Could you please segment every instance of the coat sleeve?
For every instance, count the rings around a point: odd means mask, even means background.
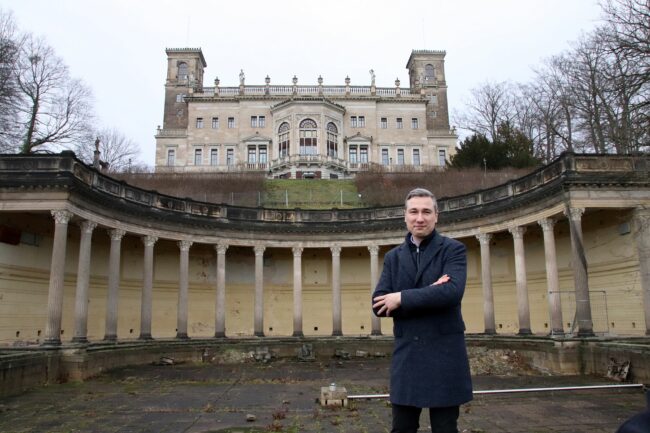
[[[392,280],[392,275],[393,254],[389,252],[384,258],[384,262],[382,272],[378,283],[372,295],[371,304],[374,304],[374,297],[398,291],[393,285]],[[382,315],[377,315],[379,308],[373,308],[374,314],[379,317],[387,317],[386,312]],[[394,317],[399,314],[400,308],[396,309],[398,310],[393,311],[390,317]]]
[[[404,315],[424,309],[445,308],[460,305],[464,292],[466,281],[466,269],[467,263],[465,246],[459,242],[450,243],[441,256],[442,264],[442,275],[449,275],[450,281],[446,283],[438,285],[431,285],[420,288],[416,288],[402,291],[401,304],[400,311]]]

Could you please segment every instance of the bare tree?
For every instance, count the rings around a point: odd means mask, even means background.
[[[67,68],[59,57],[55,55],[54,50],[41,39],[28,36],[22,48],[17,74],[18,85],[24,101],[18,108],[19,113],[24,129],[21,149],[21,153],[31,153],[45,147],[49,150],[64,148],[87,139],[91,124],[92,117],[90,113],[91,91],[79,80],[70,78]]]
[[[104,128],[95,132],[95,136],[99,139],[99,148],[101,161],[107,164],[109,172],[140,172],[147,171],[145,165],[139,159],[140,150],[137,144],[115,128]],[[82,143],[78,143],[74,148],[75,153],[80,159],[89,164],[92,164],[94,158],[95,144],[95,138]]]
[[[461,128],[466,129],[474,133],[484,135],[491,140],[498,139],[498,125],[505,122],[510,124],[514,116],[514,105],[513,88],[511,84],[507,82],[502,82],[496,83],[487,81],[478,87],[471,90],[471,95],[470,100],[465,103],[466,111],[462,114],[456,117],[455,121]]]
[[[12,14],[4,11],[0,8],[0,152],[12,152],[16,150],[19,139],[17,136],[20,129],[16,122],[15,110],[14,108],[17,101],[21,97],[17,84],[16,77],[14,73],[19,57],[21,47],[24,37],[19,34],[13,18]]]

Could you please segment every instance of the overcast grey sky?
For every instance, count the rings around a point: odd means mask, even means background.
[[[405,66],[412,49],[446,50],[446,69],[450,111],[461,111],[471,89],[488,80],[526,82],[533,76],[532,69],[545,58],[565,50],[584,33],[600,23],[601,11],[596,0],[421,0],[413,1],[357,0],[317,2],[306,0],[240,1],[64,0],[0,0],[1,9],[12,11],[20,29],[45,37],[68,66],[73,76],[84,80],[93,90],[95,110],[99,126],[116,127],[140,146],[142,162],[154,164],[156,126],[162,123],[166,62],[165,47],[201,47],[207,62],[204,85],[213,86],[214,77],[219,76],[222,86],[237,86],[240,68],[245,71],[247,84],[261,84],[268,73],[272,84],[289,84],[294,74],[299,78],[299,84],[314,84],[321,74],[326,85],[341,85],[348,74],[354,85],[370,85],[369,69],[375,69],[377,86],[393,86],[396,76],[406,85],[408,76]]]

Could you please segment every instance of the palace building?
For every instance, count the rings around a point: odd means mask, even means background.
[[[342,85],[323,85],[323,77],[318,77],[315,84],[299,85],[296,75],[289,84],[271,85],[271,78],[267,76],[262,84],[248,85],[243,69],[239,75],[239,87],[220,87],[220,80],[216,77],[213,87],[204,87],[204,70],[207,64],[200,48],[170,48],[165,51],[168,59],[163,123],[156,132],[156,171],[160,173],[173,172],[189,172],[263,171],[270,177],[295,178],[351,178],[358,171],[378,167],[391,170],[407,168],[411,171],[440,166],[454,154],[457,137],[455,130],[450,129],[444,63],[445,51],[413,50],[406,64],[409,74],[409,87],[402,87],[397,79],[394,87],[376,87],[374,70],[370,70],[369,86],[353,86],[348,76]]]

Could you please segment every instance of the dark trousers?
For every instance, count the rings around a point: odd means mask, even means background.
[[[417,433],[419,426],[419,420],[422,408],[392,404],[392,411],[393,421],[391,433]],[[429,408],[429,413],[432,433],[458,433],[457,426],[457,420],[459,416],[459,406],[451,406],[453,407],[433,408]]]

